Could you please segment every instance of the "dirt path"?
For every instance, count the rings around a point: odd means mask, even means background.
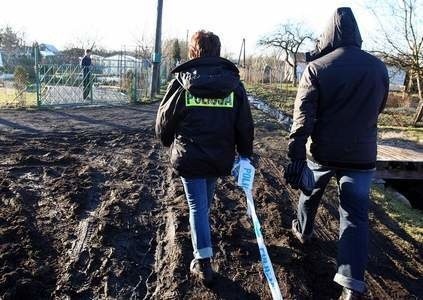
[[[250,221],[246,214],[246,200],[230,178],[224,178],[218,185],[211,219],[215,255],[213,266],[218,273],[216,283],[209,289],[194,281],[188,271],[191,252],[187,207],[179,179],[174,177],[167,167],[167,153],[154,138],[153,124],[157,105],[149,106],[43,111],[0,111],[0,299],[84,299],[99,298],[124,299],[271,299],[263,274],[258,251]],[[277,124],[255,111],[256,134],[254,163],[257,169],[254,193],[258,215],[262,223],[265,240],[285,299],[336,299],[341,290],[332,280],[335,270],[336,243],[338,226],[337,215],[336,190],[333,184],[328,190],[317,218],[317,239],[310,247],[304,248],[293,238],[290,229],[298,194],[284,185],[281,172],[286,150],[286,134]],[[367,276],[369,288],[368,298],[376,299],[422,299],[422,246],[402,231],[378,205],[373,204],[370,212],[371,222],[370,258]]]

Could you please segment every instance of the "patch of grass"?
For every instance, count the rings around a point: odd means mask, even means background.
[[[265,101],[274,107],[279,109],[291,115],[293,114],[294,103],[297,90],[298,89],[290,84],[246,84],[245,86],[248,93],[250,93],[261,99]]]
[[[406,134],[410,139],[415,141],[419,143],[423,143],[423,128],[412,128],[415,130],[408,130],[407,129]],[[418,130],[419,129],[421,130]]]
[[[391,218],[395,220],[402,229],[409,234],[412,238],[421,243],[423,242],[423,213],[419,210],[410,208],[401,202],[395,199],[395,197],[391,191],[384,189],[378,186],[373,186],[371,190],[371,195],[373,200],[382,207]]]
[[[0,88],[0,108],[19,107],[27,107],[36,106],[37,104],[36,97],[36,93],[34,92],[25,92],[22,98],[18,97],[17,96],[16,91],[15,89],[5,88]]]
[[[382,133],[389,132],[393,132],[400,133],[404,135],[404,139],[418,143],[423,143],[423,128],[413,127],[405,127],[389,126],[385,126],[381,125],[383,126],[379,126],[379,133],[384,134]]]
[[[419,134],[423,134],[423,127],[404,127],[396,126],[382,125],[378,128],[382,130],[399,131],[410,132],[410,134],[414,134],[418,135]]]
[[[404,107],[402,108],[398,108],[388,107],[390,108],[385,108],[385,109],[379,117],[378,121],[378,125],[381,126],[389,126],[408,127],[412,126],[413,120],[415,113],[415,109],[408,108]]]

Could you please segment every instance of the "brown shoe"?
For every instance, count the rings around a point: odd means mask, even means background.
[[[202,281],[204,285],[208,285],[212,283],[213,279],[213,270],[212,270],[210,258],[205,258],[203,259],[194,259],[191,261],[190,268],[191,273],[197,278],[201,281]]]
[[[359,300],[364,299],[364,295],[363,294],[358,292],[344,287],[341,295],[339,298],[339,300]]]

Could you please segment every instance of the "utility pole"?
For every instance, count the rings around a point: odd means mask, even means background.
[[[154,51],[152,59],[153,65],[151,85],[151,91],[150,95],[152,99],[160,89],[160,74],[161,52],[161,34],[162,20],[162,16],[163,0],[158,0],[157,11],[156,31],[155,40],[155,44]]]
[[[243,67],[243,68],[247,67],[245,65],[245,38],[243,38],[241,48],[239,55],[238,62],[238,67]],[[243,62],[241,65],[241,57],[243,53]]]
[[[188,61],[189,58],[189,30],[187,30],[186,37],[186,57]]]
[[[246,68],[246,47],[245,38],[243,38],[244,51],[243,52],[243,67]]]

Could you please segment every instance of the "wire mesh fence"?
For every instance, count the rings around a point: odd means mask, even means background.
[[[43,64],[39,66],[40,98],[40,105],[87,104],[111,104],[137,102],[148,98],[151,84],[150,80],[151,67],[148,61],[127,56],[123,56],[122,59],[108,58],[104,58],[93,60],[93,64],[87,67],[88,71],[84,73],[83,68],[78,64],[65,64],[61,65],[53,64]]]
[[[92,55],[92,64],[84,69],[81,65],[81,49],[46,55],[42,55],[39,46],[34,46],[18,53],[7,53],[0,48],[0,108],[37,106],[78,105],[95,104],[110,105],[150,101],[152,63],[150,59],[142,57],[135,51],[124,51],[104,52],[100,55]],[[161,82],[166,82],[171,68],[170,63],[165,60],[161,64]]]

